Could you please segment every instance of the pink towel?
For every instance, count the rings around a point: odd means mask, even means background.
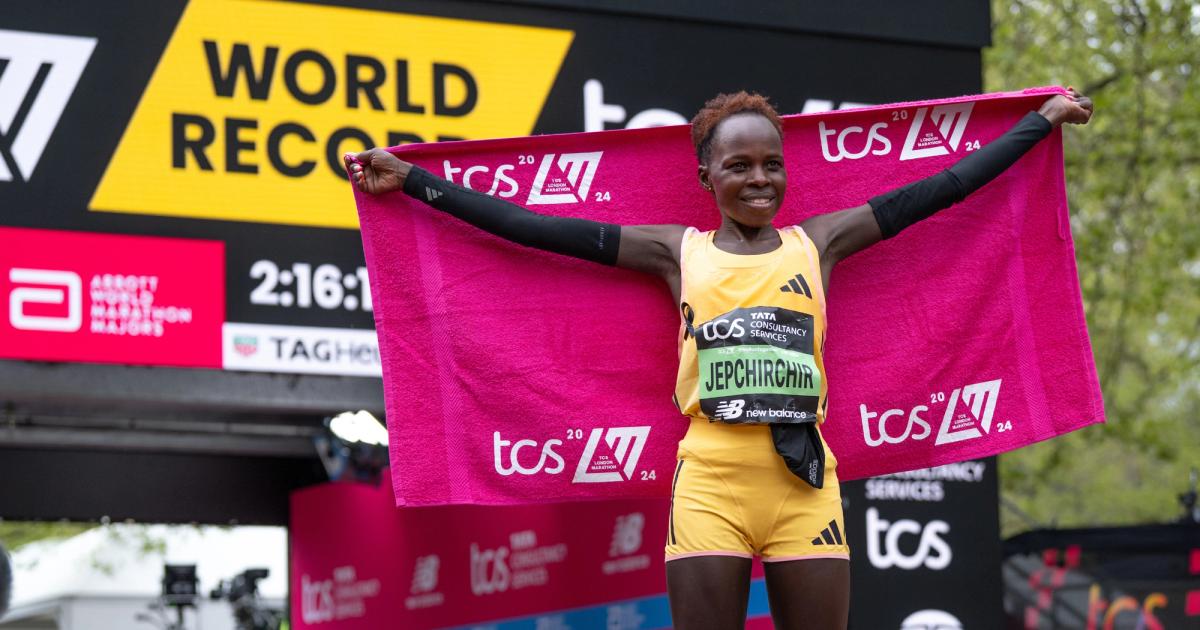
[[[400,506],[666,496],[670,491],[677,444],[688,426],[672,404],[679,316],[665,287],[654,278],[509,244],[399,193],[375,197],[356,193],[381,346],[394,487]],[[990,456],[1104,420],[1102,403],[1081,304],[1064,189],[1061,136],[1057,130],[1006,172],[965,201],[839,264],[831,282],[826,360],[831,400],[823,432],[839,460],[838,477],[852,479]],[[687,126],[406,146],[391,151],[444,177],[544,213],[624,224],[683,224],[713,230],[720,221],[713,199],[700,188]],[[796,224],[809,216],[863,204],[869,197],[939,171],[1004,132],[1058,88],[1041,89],[785,117],[785,153],[790,189],[775,226]]]

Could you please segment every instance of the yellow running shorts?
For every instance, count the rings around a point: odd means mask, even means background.
[[[737,425],[711,422],[702,418],[692,418],[687,434],[680,444],[672,488],[666,560],[706,555],[746,557],[759,556],[766,562],[821,558],[849,559],[835,457],[825,445],[826,466],[823,489],[815,489],[790,472],[775,450],[769,425]]]

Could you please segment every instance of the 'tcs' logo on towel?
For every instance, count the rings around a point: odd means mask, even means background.
[[[972,384],[952,390],[935,441],[935,445],[943,445],[980,437],[990,433],[1001,383],[1001,379]],[[859,405],[864,439],[868,446],[875,447],[885,444],[899,444],[909,439],[924,440],[932,434],[932,428],[927,419],[920,414],[930,411],[929,405],[917,405],[906,412],[902,409],[891,409],[881,412],[871,412],[864,403]],[[930,405],[946,402],[946,396],[940,392],[930,396]],[[893,430],[901,423],[905,424],[903,432],[889,434],[888,425],[892,418]],[[998,431],[1012,430],[1011,422],[1002,422]],[[959,408],[960,398],[964,408]],[[872,432],[872,420],[876,426]]]
[[[494,465],[496,472],[503,476],[510,476],[515,472],[524,475],[533,475],[543,471],[549,474],[558,474],[564,469],[565,463],[553,447],[562,445],[562,440],[552,439],[543,444],[536,464],[530,467],[522,465],[519,453],[523,448],[532,447],[536,449],[538,445],[536,441],[528,439],[517,440],[515,444],[510,440],[502,439],[500,432],[496,431],[493,436],[494,456]],[[508,457],[509,465],[503,463],[505,450],[509,445]],[[550,467],[546,466],[548,458],[554,462]]]
[[[529,173],[535,162],[538,166],[525,205],[551,205],[587,202],[603,151],[556,154],[552,153],[543,155],[539,160],[532,154],[519,155],[517,163],[508,163],[496,165],[493,172],[488,165],[455,166],[448,160],[443,160],[444,178],[452,183],[461,183],[462,187],[507,199],[515,197],[522,189],[522,182],[529,182]],[[610,191],[597,191],[591,199],[598,202],[611,201]],[[485,183],[490,175],[492,180],[489,188]]]
[[[975,103],[969,102],[943,104],[933,107],[920,107],[914,112],[898,159],[903,161],[951,154],[959,150]],[[894,134],[884,133],[889,127],[888,122],[876,122],[866,129],[862,126],[853,125],[841,129],[826,127],[824,120],[818,123],[819,140],[823,157],[827,162],[836,163],[844,159],[857,160],[869,155],[882,156],[892,154]],[[898,109],[890,111],[890,121],[895,122],[908,121],[909,109]],[[970,151],[980,148],[979,140],[965,143],[965,150]]]

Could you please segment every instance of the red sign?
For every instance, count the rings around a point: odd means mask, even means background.
[[[0,357],[18,359],[221,368],[221,329],[224,317],[224,246],[222,242],[8,228],[0,230]]]
[[[531,630],[535,628],[611,628],[650,630],[671,627],[663,555],[667,536],[669,507],[668,499],[634,499],[512,506],[475,505],[395,509],[389,474],[381,485],[331,483],[299,490],[291,496],[290,558],[292,627],[298,630],[399,628],[414,629],[441,628],[485,623],[494,630]],[[747,628],[770,628],[761,565],[755,562]]]

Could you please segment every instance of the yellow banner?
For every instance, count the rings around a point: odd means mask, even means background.
[[[341,168],[341,154],[369,147],[456,138],[472,139],[530,134],[573,38],[571,31],[288,3],[234,0],[194,0],[188,5],[91,201],[91,210],[200,218],[348,228],[358,227],[352,196]]]

